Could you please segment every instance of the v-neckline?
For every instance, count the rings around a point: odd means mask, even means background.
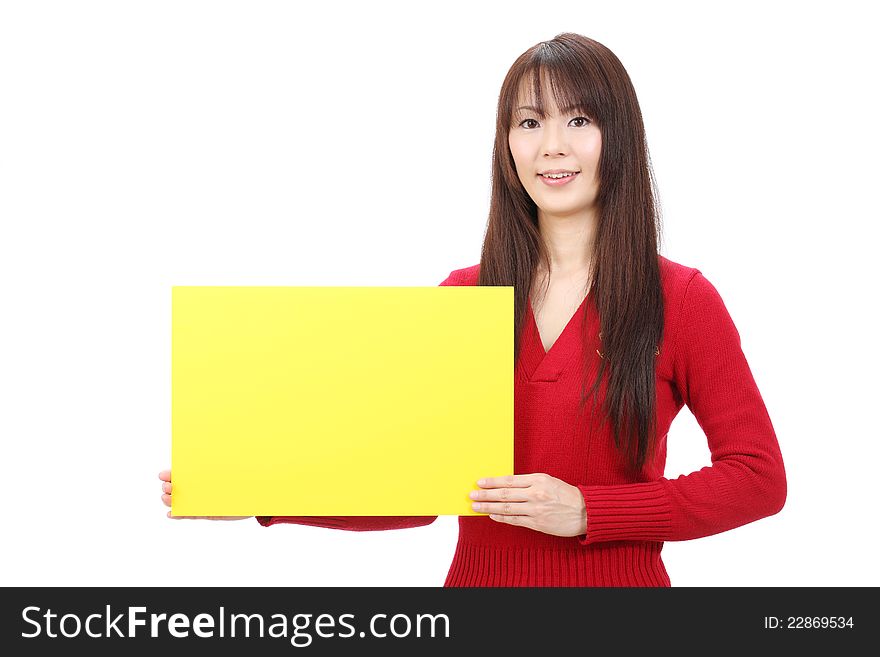
[[[528,314],[543,357],[546,357],[556,349],[559,344],[565,337],[570,328],[577,319],[582,317],[584,306],[589,298],[589,293],[588,293],[571,316],[559,334],[554,341],[549,350],[544,347],[544,342],[540,334],[530,297],[527,302],[528,310]]]
[[[568,363],[576,353],[579,353],[584,319],[585,306],[591,299],[591,295],[588,293],[568,321],[549,349],[545,351],[529,296],[527,300],[527,320],[522,338],[524,347],[521,351],[520,366],[526,379],[533,383],[557,381]]]

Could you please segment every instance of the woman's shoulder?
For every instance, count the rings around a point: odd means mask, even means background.
[[[664,296],[667,303],[674,303],[677,307],[684,298],[686,292],[695,280],[701,281],[705,280],[700,269],[671,260],[658,253],[661,282]]]
[[[658,257],[661,279],[665,288],[668,285],[681,285],[682,283],[686,286],[690,279],[700,271],[697,268],[691,267],[669,259],[658,253]]]
[[[460,269],[454,269],[440,285],[453,286],[476,286],[479,279],[479,273],[480,263]]]
[[[699,268],[683,265],[659,255],[665,311],[665,322],[668,330],[677,333],[684,330],[696,330],[711,325],[716,326],[715,332],[721,331],[718,326],[734,326],[722,296],[714,284],[703,273]]]

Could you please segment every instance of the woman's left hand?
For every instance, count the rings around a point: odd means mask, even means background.
[[[543,473],[537,473],[481,479],[477,482],[481,489],[470,492],[470,497],[474,502],[472,506],[475,511],[486,513],[495,521],[521,526],[552,535],[567,537],[585,534],[587,520],[583,496],[579,489],[559,479]]]

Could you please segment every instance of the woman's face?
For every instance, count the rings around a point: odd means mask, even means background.
[[[549,87],[545,82],[543,96],[548,115],[542,120],[533,109],[519,109],[531,104],[523,86],[514,109],[512,124],[509,134],[509,145],[520,181],[539,209],[539,215],[561,217],[594,213],[598,190],[597,170],[601,151],[601,133],[591,118],[573,110],[562,113],[556,105]],[[553,170],[576,172],[573,176],[555,180],[540,175]]]

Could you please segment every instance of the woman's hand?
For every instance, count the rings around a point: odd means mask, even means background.
[[[587,520],[583,496],[579,489],[547,474],[539,473],[482,479],[478,483],[481,489],[470,492],[474,510],[488,514],[495,521],[521,526],[552,535],[567,537],[585,535]]]
[[[166,506],[171,507],[172,502],[171,499],[172,486],[171,481],[171,470],[164,470],[159,473],[159,478],[163,481],[162,488],[163,492],[161,498]],[[253,517],[251,516],[172,516],[170,509],[166,514],[168,518],[177,519],[198,519],[221,520],[238,520]]]

